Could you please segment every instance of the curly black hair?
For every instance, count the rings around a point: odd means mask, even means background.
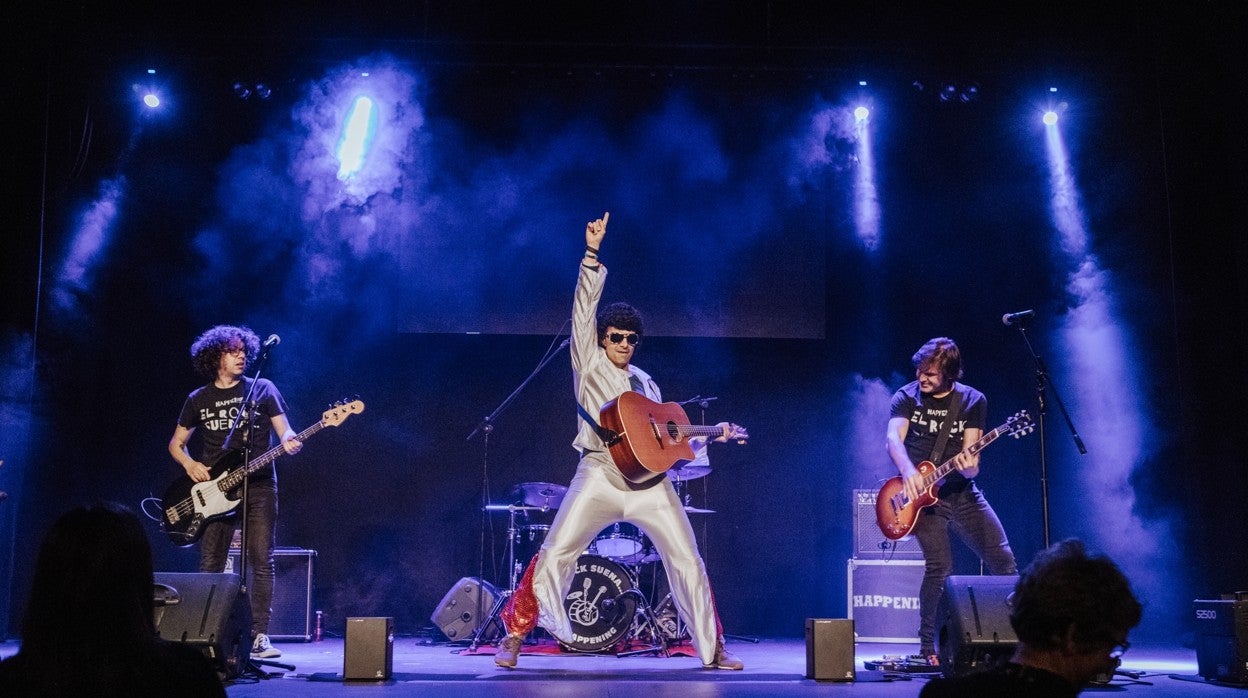
[[[241,343],[245,349],[248,364],[253,362],[259,354],[260,340],[252,330],[244,326],[218,325],[206,331],[197,338],[190,348],[193,367],[197,373],[209,380],[216,378],[221,356],[235,346]]]
[[[597,318],[597,328],[599,344],[604,339],[608,327],[614,327],[618,329],[635,332],[640,336],[644,334],[642,318],[639,312],[631,305],[621,302],[611,304],[599,311]]]

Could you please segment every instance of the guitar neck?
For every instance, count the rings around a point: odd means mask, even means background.
[[[243,478],[250,475],[269,464],[285,453],[284,446],[280,444],[251,460],[245,468],[240,468],[221,480],[219,486],[222,491],[229,491],[241,483]],[[325,422],[321,420],[296,435],[296,439],[302,441],[318,432],[325,427]]]
[[[705,436],[711,438],[718,437],[723,435],[723,431],[718,425],[679,425],[678,429],[680,433],[686,436]]]
[[[1010,428],[1008,423],[997,427],[983,435],[980,439],[964,449],[972,455],[977,454],[1003,434],[1008,432]],[[956,467],[954,463],[956,456],[947,460],[928,474],[924,479],[924,488],[928,487],[950,474]]]

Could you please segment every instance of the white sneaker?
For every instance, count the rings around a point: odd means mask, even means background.
[[[259,633],[255,637],[251,651],[251,655],[258,658],[274,658],[279,657],[283,654],[271,644],[267,635],[263,633]]]

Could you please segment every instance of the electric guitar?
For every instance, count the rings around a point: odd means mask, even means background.
[[[916,498],[911,500],[905,496],[903,479],[898,475],[887,480],[879,490],[876,500],[877,523],[884,536],[890,540],[900,540],[909,536],[916,522],[920,510],[938,502],[934,492],[938,483],[956,469],[953,457],[936,467],[929,461],[923,461],[915,467],[923,477],[922,486]],[[1016,413],[1003,424],[988,432],[964,450],[973,455],[978,453],[1002,435],[1010,435],[1017,439],[1033,431],[1034,423],[1026,409]]]
[[[600,411],[600,425],[616,435],[607,441],[608,449],[617,467],[627,480],[634,483],[644,482],[678,465],[683,465],[695,459],[693,450],[688,441],[690,436],[703,436],[714,439],[723,435],[722,429],[716,425],[691,425],[683,408],[675,402],[656,403],[637,391],[628,391],[604,405]],[[745,429],[731,424],[729,438],[744,444],[748,437]]]
[[[229,515],[239,504],[241,493],[236,491],[246,477],[270,463],[285,453],[284,446],[278,445],[261,455],[250,460],[246,468],[242,468],[242,450],[226,451],[210,468],[210,480],[196,483],[187,475],[180,476],[167,488],[162,503],[162,530],[175,545],[185,547],[195,543],[202,534],[204,525],[209,521]],[[322,419],[295,436],[302,442],[327,426],[339,426],[350,414],[364,411],[364,403],[358,399],[350,402],[340,401],[323,413]]]

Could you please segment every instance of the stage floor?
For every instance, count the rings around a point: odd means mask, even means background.
[[[367,692],[401,695],[507,696],[542,697],[601,695],[695,698],[726,696],[796,696],[832,691],[860,696],[916,697],[927,679],[919,674],[893,674],[865,670],[864,663],[915,651],[913,646],[859,642],[855,649],[858,680],[852,683],[825,683],[805,680],[805,644],[800,638],[729,641],[730,647],[747,664],[744,672],[702,670],[698,660],[686,656],[662,657],[647,655],[623,657],[595,654],[521,654],[518,669],[496,669],[489,654],[462,655],[463,645],[435,644],[412,638],[395,639],[392,678],[386,682],[342,681],[344,644],[340,638],[313,643],[276,643],[284,655],[276,661],[295,666],[292,672],[266,666],[267,671],[278,672],[273,678],[234,682],[226,688],[229,697],[360,696]],[[1244,690],[1199,681],[1194,649],[1133,644],[1122,670],[1139,674],[1139,681],[1120,675],[1109,686],[1089,688],[1084,695],[1112,692],[1150,698],[1189,696],[1246,695]],[[0,644],[0,657],[17,652],[16,642]]]

